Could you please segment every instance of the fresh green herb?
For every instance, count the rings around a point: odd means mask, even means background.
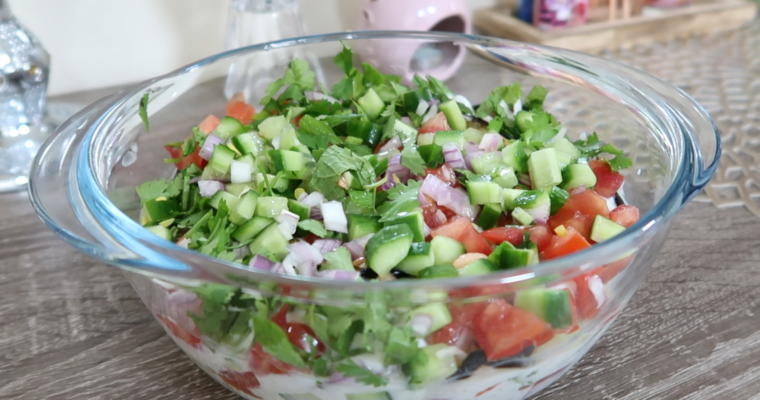
[[[264,315],[253,315],[253,324],[255,333],[254,342],[261,344],[265,352],[286,363],[296,367],[305,367],[304,361],[288,338],[286,332],[275,323],[271,321]]]
[[[493,132],[497,133],[500,132],[504,124],[504,121],[500,118],[502,117],[496,117],[490,122],[489,123],[488,128],[487,128],[489,132]]]
[[[525,99],[524,106],[531,110],[543,110],[543,104],[546,97],[548,93],[547,89],[540,85],[535,85],[531,90]]]
[[[295,58],[290,64],[285,76],[271,83],[266,90],[266,95],[261,101],[262,106],[268,104],[274,95],[287,84],[295,91],[300,93],[303,98],[303,90],[313,90],[316,82],[315,73],[310,68],[307,62],[299,58]],[[289,97],[291,97],[297,93],[290,93]]]
[[[348,250],[344,247],[338,247],[335,251],[329,252],[323,255],[325,259],[329,264],[329,269],[341,270],[350,271],[354,271],[355,269],[352,262],[351,255]]]
[[[377,387],[379,387],[387,385],[387,380],[382,377],[377,375],[366,369],[361,367],[351,360],[347,360],[339,364],[335,369],[346,377],[353,378],[358,382]]]
[[[369,210],[369,213],[373,211],[375,207],[375,190],[349,190],[348,193],[350,202],[355,206],[363,210]]]
[[[148,201],[162,197],[170,198],[178,195],[182,190],[184,183],[183,177],[179,175],[169,182],[164,179],[160,179],[146,182],[136,187],[135,189],[143,204]]]
[[[589,158],[597,157],[602,153],[607,153],[616,156],[609,161],[610,167],[616,171],[631,167],[633,164],[631,159],[623,154],[623,151],[616,148],[610,144],[606,144],[600,140],[596,132],[594,132],[585,140],[578,140],[572,143]]]
[[[409,146],[405,146],[401,156],[401,164],[406,167],[410,169],[415,175],[424,175],[425,171],[426,165],[425,161],[418,151],[416,146],[413,145]]]
[[[419,189],[423,182],[411,180],[406,183],[408,184],[397,183],[395,187],[387,191],[389,201],[378,207],[378,212],[381,216],[380,222],[384,222],[394,217],[403,212],[410,212],[419,207],[420,203],[418,199]]]
[[[142,97],[139,103],[138,114],[142,121],[145,128],[146,132],[149,132],[149,128],[150,128],[149,124],[147,108],[149,101],[149,93],[146,92]]]
[[[419,154],[423,158],[428,168],[436,168],[445,162],[445,160],[441,146],[433,143],[434,144],[423,145],[418,147]]]
[[[299,221],[297,225],[299,229],[312,233],[317,236],[323,238],[327,236],[327,232],[322,222],[317,220],[309,219],[304,219],[306,220]]]
[[[320,192],[329,200],[339,200],[346,196],[346,191],[337,185],[338,181],[343,173],[350,170],[356,179],[357,177],[362,185],[372,185],[376,180],[376,176],[373,168],[368,160],[357,155],[349,149],[342,148],[338,146],[330,146],[322,155],[319,160],[313,175],[310,181],[310,185],[316,190]]]
[[[218,284],[209,284],[199,287],[188,287],[186,289],[195,293],[201,299],[201,307],[199,315],[190,310],[188,314],[196,326],[203,335],[208,337],[217,342],[223,342],[229,331],[229,328],[234,321],[234,315],[229,310],[229,303],[235,293],[236,289],[230,286]]]
[[[453,100],[454,96],[453,92],[440,80],[430,75],[427,75],[427,79],[429,83],[429,88],[438,99],[442,101]]]
[[[517,101],[522,99],[523,93],[520,82],[518,81],[511,85],[506,87],[506,90],[502,98],[509,106],[513,106]]]

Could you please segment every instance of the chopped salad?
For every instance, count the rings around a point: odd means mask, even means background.
[[[259,270],[339,281],[417,279],[471,276],[524,267],[577,252],[614,237],[639,219],[639,210],[615,199],[624,179],[619,170],[632,166],[629,158],[593,133],[573,142],[567,136],[567,128],[542,106],[548,90],[537,85],[525,94],[520,82],[496,88],[476,107],[435,78],[415,76],[412,87],[364,62],[358,69],[349,46],[333,59],[346,75],[330,90],[320,86],[305,60],[293,59],[284,77],[269,85],[259,111],[238,95],[226,105],[226,116],[206,116],[184,141],[165,145],[177,173],[173,178],[146,182],[136,188],[142,207],[140,222],[155,234],[188,249]],[[223,371],[230,376],[254,376],[243,384],[220,373],[220,379],[254,397],[261,375],[308,371],[321,383],[337,374],[376,389],[388,385],[391,373],[402,377],[411,388],[439,380],[457,381],[470,376],[480,367],[510,366],[560,334],[573,333],[583,321],[594,317],[604,301],[604,284],[623,266],[574,278],[573,285],[524,290],[507,299],[461,305],[433,303],[404,311],[389,311],[382,301],[368,302],[367,308],[349,309],[292,304],[277,298],[256,298],[223,284],[184,289],[198,296],[201,306],[189,311],[185,325],[164,315],[159,317],[173,335],[192,347],[223,345],[243,350],[252,360],[250,370]],[[379,356],[381,371],[360,360],[369,353]],[[140,114],[148,131],[147,94],[140,103]],[[393,390],[373,390],[386,398],[393,398]]]

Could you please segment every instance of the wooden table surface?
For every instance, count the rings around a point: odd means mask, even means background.
[[[0,399],[232,399],[237,398],[196,367],[167,336],[142,303],[118,269],[94,261],[58,239],[36,216],[25,193],[0,194],[0,393]],[[760,218],[743,208],[719,209],[707,204],[691,203],[677,217],[655,265],[629,305],[604,337],[573,370],[535,399],[585,400],[590,399],[760,399],[760,234]],[[94,100],[97,92],[81,97],[69,97],[70,101]]]

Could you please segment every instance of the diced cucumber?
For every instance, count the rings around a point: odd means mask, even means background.
[[[511,168],[507,167],[498,167],[494,172],[494,176],[491,180],[496,183],[503,188],[512,188],[516,186],[519,182],[519,181],[515,173]]]
[[[608,240],[621,233],[626,229],[624,226],[620,225],[613,221],[598,214],[593,221],[590,233],[589,238],[595,242],[599,243]]]
[[[370,234],[378,232],[382,227],[382,225],[379,221],[379,217],[375,216],[356,214],[347,214],[348,232],[349,240],[354,240]]]
[[[561,169],[570,164],[575,163],[580,156],[580,152],[567,138],[562,138],[548,145],[548,147],[551,147],[555,149],[557,153],[558,162]]]
[[[283,197],[269,196],[262,196],[257,198],[257,205],[255,209],[254,215],[259,217],[274,218],[282,214],[282,212],[288,209],[288,199]]]
[[[405,135],[403,136],[412,137],[416,135],[417,135],[417,129],[403,122],[399,119],[396,119],[394,125],[394,130],[397,132],[402,133]]]
[[[249,248],[252,254],[272,254],[278,261],[282,261],[289,252],[288,247],[288,240],[283,235],[279,229],[277,223],[272,223],[261,231],[249,245]]]
[[[445,131],[437,132],[434,137],[433,143],[437,144],[440,146],[447,144],[452,144],[456,146],[460,151],[463,150],[465,141],[463,131],[458,131],[452,130],[450,131]]]
[[[515,121],[518,129],[523,133],[528,132],[533,124],[533,119],[535,115],[533,112],[529,111],[521,110],[515,116]]]
[[[522,195],[526,191],[519,189],[502,189],[504,212],[513,211],[516,206],[515,199]]]
[[[446,351],[449,346],[442,344],[435,344],[420,349],[412,360],[407,365],[405,371],[410,377],[410,384],[423,384],[435,381],[441,381],[456,372],[457,368],[454,352],[448,352]]]
[[[277,190],[275,191],[283,192],[288,190],[290,184],[290,180],[286,178],[281,177],[275,181],[276,176],[267,174],[267,179],[271,186],[273,182],[272,190]],[[260,185],[265,184],[264,174],[258,173],[255,177],[254,181],[255,181],[256,185]]]
[[[483,208],[476,222],[477,225],[484,229],[489,229],[495,226],[498,220],[501,215],[503,210],[501,204],[495,203],[497,204],[486,204]]]
[[[526,173],[528,169],[527,165],[528,157],[524,149],[524,146],[522,141],[517,140],[506,146],[502,151],[502,159],[505,164],[517,173]]]
[[[230,175],[232,183],[249,183],[253,181],[253,176],[252,165],[242,161],[232,160],[230,167]]]
[[[496,264],[502,269],[509,269],[522,267],[530,265],[538,264],[539,259],[537,250],[533,247],[525,249],[517,249],[510,243],[505,241],[498,246],[487,259]]]
[[[311,208],[307,205],[296,200],[288,199],[288,210],[299,216],[299,220],[302,221],[306,219],[309,219],[310,215]]]
[[[570,195],[569,192],[560,188],[555,186],[552,189],[549,195],[551,203],[550,212],[552,215],[558,212],[566,202],[569,198]]]
[[[532,190],[528,191],[523,191],[518,197],[514,199],[514,205],[523,209],[532,209],[545,206],[551,203],[550,196],[548,191],[544,190]]]
[[[230,172],[230,167],[232,162],[235,158],[236,154],[234,151],[227,147],[222,145],[215,146],[207,167],[221,174],[226,174]]]
[[[251,190],[251,183],[242,183],[234,184],[230,183],[230,184],[225,185],[225,191],[226,191],[235,196],[239,197],[245,192]]]
[[[590,166],[587,164],[570,164],[562,172],[563,184],[562,182],[561,189],[570,190],[583,186],[587,188],[591,188],[595,186],[597,182],[597,178]]]
[[[478,259],[467,265],[459,269],[459,274],[462,276],[472,276],[488,274],[493,272],[499,270],[499,267],[488,259]]]
[[[396,268],[403,272],[413,275],[417,275],[422,270],[435,264],[435,257],[430,243],[426,242],[421,242],[417,243],[412,243],[408,254]]]
[[[502,155],[497,152],[489,152],[491,153],[486,153],[472,159],[471,162],[473,172],[480,175],[489,175],[496,171],[496,169],[505,166],[503,160]]]
[[[252,133],[244,133],[233,137],[231,140],[236,149],[243,155],[253,154],[254,155],[259,154],[263,148],[263,144],[258,137],[257,137]]]
[[[404,107],[407,112],[417,112],[418,106],[421,101],[430,101],[432,98],[432,94],[429,89],[419,89],[414,91],[410,91],[403,94]]]
[[[445,303],[430,303],[413,309],[409,314],[408,317],[411,322],[415,315],[423,314],[431,317],[432,322],[429,328],[426,332],[414,332],[419,336],[423,337],[433,333],[448,324],[452,322],[452,317],[450,312]]]
[[[451,264],[461,255],[465,253],[465,246],[457,240],[449,238],[445,236],[436,236],[430,241],[436,264]]]
[[[254,191],[248,191],[240,197],[235,207],[231,209],[229,216],[230,221],[237,225],[242,225],[253,217],[257,204],[258,194]]]
[[[479,129],[475,128],[468,128],[464,130],[464,135],[465,141],[473,143],[479,144],[485,134],[485,132]]]
[[[421,133],[423,134],[418,134],[417,138],[417,142],[418,146],[421,146],[434,144],[435,133]]]
[[[404,225],[395,225],[382,228],[368,241],[365,250],[368,265],[377,275],[381,277],[385,276],[408,255],[413,239],[413,234],[408,226]]]
[[[467,124],[465,119],[457,103],[453,100],[449,100],[440,104],[439,109],[443,112],[446,117],[447,121],[451,128],[463,131],[467,128]]]
[[[425,241],[425,225],[423,213],[421,209],[418,209],[400,216],[395,217],[383,223],[385,227],[396,225],[406,225],[410,228],[413,235],[413,242],[421,242]]]
[[[233,137],[240,134],[244,133],[246,130],[245,126],[239,121],[235,118],[226,116],[221,120],[214,133],[215,135],[225,140],[231,139]]]
[[[385,392],[371,392],[373,393],[351,394],[346,394],[346,400],[393,400],[389,393]]]
[[[495,183],[487,181],[468,181],[466,185],[470,201],[473,204],[480,205],[492,203],[500,203],[503,197],[500,186]]]
[[[163,198],[161,199],[153,199],[146,202],[143,208],[144,214],[147,218],[146,222],[155,221],[162,221],[174,217],[180,210],[180,205],[175,201]],[[224,192],[222,190],[216,193]]]
[[[166,240],[172,241],[173,240],[170,230],[165,227],[161,225],[156,225],[152,226],[146,227],[147,230],[153,233],[159,237]]]
[[[518,222],[523,225],[530,225],[534,222],[534,218],[526,211],[520,207],[515,207],[512,213],[512,217]]]
[[[425,279],[431,279],[444,278],[455,277],[459,276],[459,271],[451,264],[440,264],[436,265],[422,269],[418,274],[418,278]]]
[[[349,121],[347,128],[347,140],[350,138],[357,138],[361,140],[361,142],[365,143],[373,147],[377,146],[382,135],[382,127],[371,122],[357,119]]]
[[[276,172],[285,171],[288,178],[295,179],[303,179],[306,173],[304,154],[299,152],[286,150],[270,150],[269,154],[273,162]]]
[[[545,148],[532,153],[528,160],[528,167],[533,189],[549,189],[553,186],[559,185],[562,181],[562,174],[557,161],[556,150],[552,148]]]
[[[278,136],[279,136],[284,128],[290,124],[284,116],[271,116],[264,120],[258,127],[259,131],[259,135],[263,138],[269,141]]]
[[[385,107],[385,104],[375,91],[371,87],[365,94],[365,95],[358,99],[357,102],[369,119],[373,121],[377,119],[383,111]]]
[[[229,210],[232,210],[238,204],[239,198],[228,192],[219,190],[210,199],[208,204],[215,209],[218,209],[221,201],[224,200]]]
[[[547,322],[555,329],[561,329],[569,327],[573,324],[573,319],[572,300],[569,291],[564,289],[550,289],[536,288],[517,292],[515,299],[515,307],[529,312],[537,316]]]
[[[254,217],[238,227],[231,235],[235,240],[242,243],[254,238],[268,226],[275,222],[271,218]]]
[[[279,150],[294,150],[293,148],[301,144],[297,137],[297,134],[294,127],[288,123],[282,130],[280,135],[280,139]]]

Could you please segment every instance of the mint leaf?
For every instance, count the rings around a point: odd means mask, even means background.
[[[149,133],[149,122],[148,117],[147,108],[149,101],[149,93],[145,93],[141,99],[139,103],[138,114],[142,121],[146,131]]]
[[[355,271],[350,252],[344,247],[339,247],[339,248],[331,252],[324,254],[324,258],[328,264],[323,264],[323,268],[335,270]]]
[[[359,179],[360,183],[364,186],[372,185],[376,180],[376,176],[373,168],[369,161],[359,156],[350,150],[336,146],[329,146],[321,156],[309,184],[315,189],[320,192],[329,200],[339,200],[345,197],[346,193],[342,188],[337,185],[341,175],[347,171],[351,171],[355,178]]]
[[[348,360],[339,364],[335,369],[346,377],[354,378],[358,382],[377,387],[384,386],[388,384],[387,380],[358,365],[353,360]]]
[[[623,155],[619,155],[607,161],[609,164],[612,170],[617,171],[623,170],[624,169],[629,168],[634,165],[630,158]]]
[[[341,41],[344,49],[333,58],[334,63],[347,75],[351,75],[352,70],[354,69],[353,64],[353,52],[349,46],[345,42]]]
[[[303,230],[312,233],[317,236],[321,238],[327,237],[327,232],[322,222],[312,219],[304,219],[306,220],[298,221],[297,227]]]
[[[366,210],[373,211],[375,206],[375,194],[374,190],[349,190],[349,197],[352,204],[357,207],[361,210]]]
[[[531,90],[525,99],[524,106],[531,110],[543,110],[543,103],[548,93],[548,89],[547,89],[540,85],[535,85]]]
[[[410,169],[415,175],[424,175],[426,166],[425,161],[421,156],[416,147],[416,146],[405,146],[401,156],[401,164],[406,167]]]
[[[304,361],[289,340],[285,331],[276,324],[265,317],[266,316],[256,315],[253,318],[253,324],[255,333],[254,342],[261,344],[263,349],[268,353],[278,359],[286,363],[296,367],[305,367]]]

